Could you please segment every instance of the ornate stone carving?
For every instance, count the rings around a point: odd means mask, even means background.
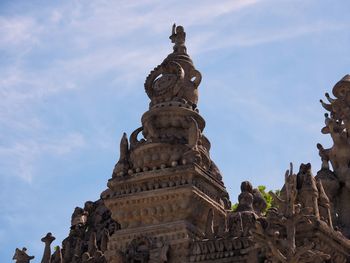
[[[322,106],[330,113],[325,113],[325,126],[322,130],[322,134],[330,134],[333,141],[333,146],[325,150],[320,143],[317,145],[322,161],[322,167],[317,176],[322,180],[325,191],[331,200],[330,207],[334,225],[338,228],[348,237],[350,237],[350,209],[348,205],[348,201],[350,197],[350,139],[349,135],[350,123],[350,75],[346,75],[334,86],[333,91],[334,99],[326,92],[326,97],[329,103],[321,102]],[[332,165],[333,171],[331,171],[328,162]]]
[[[317,186],[310,172],[311,166],[308,164],[302,164],[297,175],[293,173],[292,165],[285,175],[285,185],[282,191],[281,197],[275,196],[276,201],[280,206],[269,210],[266,217],[259,219],[256,224],[256,228],[251,230],[255,242],[266,250],[266,257],[269,262],[295,263],[318,262],[327,262],[331,257],[333,262],[346,262],[344,255],[335,249],[331,251],[321,240],[332,237],[340,242],[345,241],[344,238],[334,231],[331,226],[329,207],[329,203],[320,181],[317,182]],[[318,206],[320,205],[321,216],[320,218]],[[315,195],[319,198],[314,200]],[[310,197],[306,198],[307,193]]]
[[[198,99],[198,93],[197,88],[201,81],[201,73],[195,69],[191,60],[186,51],[185,40],[186,34],[183,27],[174,25],[172,31],[170,38],[174,44],[174,52],[165,59],[162,64],[153,69],[147,78],[145,84],[146,93],[150,97],[151,101],[150,107],[153,107],[160,103],[170,101],[188,104],[195,110]]]

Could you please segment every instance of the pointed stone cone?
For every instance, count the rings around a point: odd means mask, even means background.
[[[91,233],[88,245],[88,251],[90,255],[94,255],[97,250],[96,235],[95,231],[94,233],[93,231],[92,234]]]
[[[104,229],[101,240],[101,243],[100,250],[104,253],[107,249],[109,238],[109,234],[107,230],[105,229]]]
[[[47,235],[40,240],[45,243],[45,246],[43,256],[41,262],[42,263],[51,263],[51,244],[55,239],[55,238],[50,232],[46,234]]]

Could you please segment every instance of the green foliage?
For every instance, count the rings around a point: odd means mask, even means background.
[[[273,194],[280,196],[280,190],[268,191],[267,193],[266,188],[266,186],[262,185],[261,185],[257,187],[257,188],[262,195],[265,200],[267,204],[267,207],[264,212],[266,212],[269,208],[273,207],[277,207],[277,205],[274,201],[273,198]],[[232,211],[236,211],[237,207],[238,207],[238,203],[236,203],[232,205],[231,209]]]
[[[233,211],[237,211],[236,210],[238,206],[238,202],[236,203],[231,206],[231,210]]]

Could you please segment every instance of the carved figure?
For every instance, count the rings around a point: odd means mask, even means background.
[[[254,211],[253,206],[253,198],[254,200],[253,193],[253,188],[250,182],[246,181],[243,181],[241,185],[241,193],[238,198],[239,203],[237,208],[236,211],[237,212],[248,211]]]
[[[16,260],[16,263],[29,263],[30,261],[31,260],[35,258],[34,256],[30,256],[26,253],[27,249],[25,247],[21,250],[17,248],[16,247],[15,253],[13,257],[13,260]]]
[[[329,149],[327,150],[326,151],[320,143],[319,144],[318,142],[317,147],[319,151],[319,155],[321,158],[322,164],[321,169],[329,169]]]
[[[298,194],[298,202],[300,202],[303,206],[306,213],[310,213],[314,215],[318,218],[319,218],[318,202],[318,190],[316,185],[316,181],[311,172],[311,164],[309,163],[307,164],[301,164],[300,167],[299,173],[297,174]]]
[[[186,34],[184,30],[183,26],[176,26],[176,24],[174,22],[172,29],[172,34],[169,38],[171,39],[171,42],[175,44],[173,48],[173,49],[175,53],[186,53],[186,49],[185,42]]]

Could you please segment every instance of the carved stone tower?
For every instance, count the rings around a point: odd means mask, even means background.
[[[190,248],[194,240],[202,240],[208,231],[225,232],[226,210],[230,208],[230,202],[222,180],[221,174],[209,155],[210,141],[202,134],[206,123],[197,110],[198,92],[198,87],[201,81],[201,73],[196,70],[190,57],[187,53],[185,42],[186,34],[183,27],[174,25],[170,39],[174,43],[173,52],[166,57],[162,63],[150,72],[145,82],[145,90],[151,101],[149,106],[149,110],[144,113],[141,119],[142,126],[134,131],[128,139],[125,133],[122,137],[120,147],[120,158],[114,169],[112,178],[108,181],[108,189],[101,194],[105,204],[112,214],[112,218],[120,224],[121,230],[115,232],[110,238],[106,255],[107,262],[189,262]],[[137,139],[141,133],[143,138]],[[207,221],[210,214],[211,220]]]

